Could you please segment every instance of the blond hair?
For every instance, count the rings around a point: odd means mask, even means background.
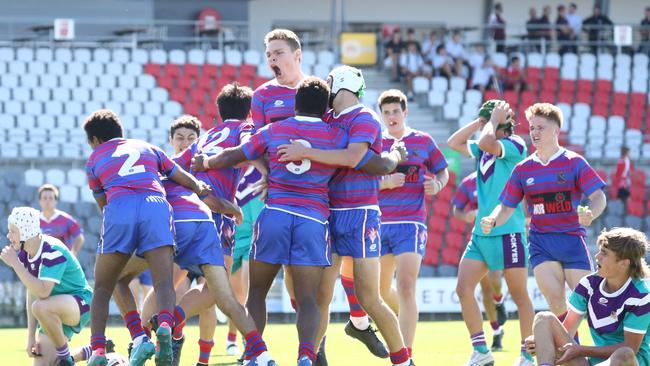
[[[560,108],[550,103],[535,103],[526,109],[525,114],[529,122],[535,116],[542,117],[557,124],[561,129],[563,124],[563,114]]]
[[[292,31],[288,29],[284,29],[278,28],[280,29],[275,29],[267,33],[264,38],[264,43],[267,47],[269,43],[274,40],[282,40],[286,42],[290,47],[292,51],[294,51],[301,48],[299,37]]]

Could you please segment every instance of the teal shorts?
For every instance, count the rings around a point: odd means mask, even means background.
[[[78,324],[74,326],[71,326],[63,324],[62,326],[64,334],[69,341],[74,334],[78,334],[90,321],[90,306],[92,299],[92,291],[88,291],[78,294],[70,294],[70,296],[73,296],[77,302],[80,312],[80,320]],[[39,333],[45,333],[39,323],[38,328]]]
[[[242,209],[244,220],[242,224],[236,227],[235,236],[235,245],[232,252],[233,263],[231,273],[235,273],[241,266],[243,261],[248,261],[253,234],[253,228],[256,221],[265,204],[257,196],[243,206]]]
[[[515,233],[511,234],[506,234],[498,236],[481,236],[473,234],[471,239],[462,258],[474,259],[485,263],[490,271],[514,268],[526,268],[528,264],[528,246],[525,234],[521,233]]]

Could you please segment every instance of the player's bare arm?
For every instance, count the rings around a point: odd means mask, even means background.
[[[486,121],[481,116],[473,121],[456,131],[447,141],[449,147],[454,150],[468,157],[471,157],[471,154],[468,148],[467,143],[477,131],[480,131],[483,127]]]
[[[509,219],[514,212],[516,208],[506,206],[501,204],[494,209],[490,215],[481,219],[481,227],[484,234],[489,234],[494,227],[502,225]]]
[[[452,207],[452,212],[454,217],[465,222],[469,224],[473,224],[475,220],[477,212],[477,210],[470,210],[466,212],[464,212],[455,206]]]
[[[278,147],[279,162],[299,161],[304,159],[308,159],[314,161],[324,164],[352,168],[356,167],[361,161],[369,148],[367,143],[349,143],[346,149],[332,150],[326,150],[310,148],[305,146],[297,141],[291,141],[291,144],[285,144]]]
[[[242,211],[240,207],[234,203],[229,201],[222,198],[216,197],[212,194],[208,194],[208,195],[202,198],[202,200],[210,209],[213,212],[231,216],[234,217],[237,225],[241,224],[243,221],[243,215]]]
[[[21,264],[18,258],[17,251],[10,245],[6,245],[0,254],[0,259],[6,264],[11,267],[30,293],[39,298],[42,299],[49,297],[56,282],[43,280],[36,278]]]
[[[81,232],[75,239],[72,249],[72,253],[76,256],[80,251],[83,246],[85,239],[84,235]]]
[[[236,147],[228,148],[217,154],[210,157],[201,154],[199,155],[195,155],[192,159],[191,169],[194,171],[200,172],[213,169],[229,168],[248,160],[245,155],[242,148],[240,146]]]
[[[480,137],[478,141],[478,145],[481,150],[496,156],[502,156],[502,148],[496,135],[496,132],[500,125],[507,123],[508,116],[512,115],[512,111],[508,103],[504,102],[498,102],[491,114],[491,118],[486,122],[481,131]]]

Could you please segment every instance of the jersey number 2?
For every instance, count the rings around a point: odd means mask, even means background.
[[[308,171],[311,167],[311,160],[307,159],[302,159],[300,165],[293,162],[287,164],[286,169],[291,173],[299,175],[304,173]],[[302,139],[298,139],[293,141],[299,143],[306,147],[311,148],[312,145],[307,141]]]
[[[120,145],[115,151],[112,155],[112,157],[118,157],[128,155],[127,159],[124,162],[118,172],[118,176],[119,175],[123,177],[133,174],[142,173],[146,171],[144,165],[134,165],[139,159],[141,155],[140,151],[129,147],[125,147],[124,145]]]

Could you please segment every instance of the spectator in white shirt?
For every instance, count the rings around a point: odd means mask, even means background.
[[[432,60],[432,65],[434,69],[435,74],[450,78],[452,77],[452,72],[453,60],[448,56],[444,45],[440,44],[436,50],[436,54]]]
[[[446,50],[448,55],[452,57],[454,60],[461,59],[465,60],[465,53],[463,44],[461,42],[461,35],[460,31],[454,31],[451,38],[445,45]]]
[[[438,31],[432,30],[429,35],[429,38],[423,42],[422,47],[422,54],[426,61],[430,63],[436,53],[436,48],[442,43],[438,38]]]
[[[576,42],[573,48],[574,52],[577,52],[577,43],[582,33],[582,17],[577,14],[577,5],[574,3],[570,3],[569,8],[568,14],[566,17],[569,24],[573,32],[572,31],[571,39]]]
[[[481,66],[474,69],[473,72],[472,83],[471,81],[472,88],[480,90],[483,93],[488,88],[491,83],[492,79],[495,74],[495,70],[490,56],[486,56]]]
[[[400,66],[402,70],[402,74],[405,76],[407,87],[407,97],[412,101],[413,95],[413,78],[423,74],[423,70],[424,62],[422,57],[415,42],[409,42],[407,45],[407,51],[400,56]]]
[[[486,56],[485,47],[483,44],[477,43],[474,48],[474,51],[469,54],[468,59],[469,66],[473,69],[479,67],[483,64],[484,61]]]

